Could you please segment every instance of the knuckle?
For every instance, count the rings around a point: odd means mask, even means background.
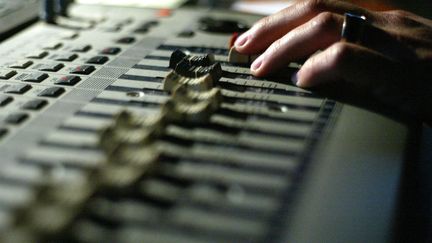
[[[402,10],[394,10],[390,11],[391,14],[395,16],[400,18],[404,18],[410,16],[410,13],[408,11]]]
[[[390,23],[399,24],[404,24],[408,22],[410,22],[410,16],[411,16],[409,12],[402,10],[394,10],[387,12],[386,16]]]
[[[279,53],[281,50],[283,45],[281,39],[279,39],[272,43],[269,49],[270,53]]]
[[[392,14],[394,19],[396,23],[402,26],[411,27],[416,28],[414,27],[419,27],[423,25],[423,23],[416,18],[412,13],[402,10],[394,10]]]
[[[394,11],[389,11],[384,13],[383,16],[385,25],[386,25],[391,28],[395,29],[399,32],[400,32],[404,29],[411,28],[409,29],[413,29],[415,28],[420,29],[426,25],[415,15],[409,12],[402,10],[392,10]]]
[[[264,30],[268,29],[271,25],[272,21],[272,17],[270,16],[263,18],[257,22],[255,26],[254,27],[258,30],[256,31]]]
[[[329,54],[329,59],[328,61],[334,66],[339,66],[344,63],[345,63],[347,59],[351,57],[353,55],[353,51],[352,48],[346,43],[341,42],[334,44],[331,48]]]
[[[319,13],[325,9],[326,9],[327,5],[328,5],[327,0],[309,0],[305,2],[305,8],[311,12]]]
[[[337,27],[337,18],[335,14],[328,12],[322,12],[312,20],[312,25],[322,31],[328,31],[332,30]]]

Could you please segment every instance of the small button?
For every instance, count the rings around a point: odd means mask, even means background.
[[[42,52],[36,52],[27,56],[27,58],[37,59],[41,59],[47,56],[49,53],[45,51],[40,51]]]
[[[217,19],[209,17],[204,17],[199,20],[200,26],[199,24],[199,29],[206,32],[219,33],[232,33],[237,32],[242,33],[247,31],[250,27],[240,22],[235,20],[225,19]]]
[[[78,46],[72,49],[73,52],[86,52],[90,50],[91,49],[91,45],[80,45],[82,46]]]
[[[6,93],[19,94],[23,94],[29,90],[31,89],[31,85],[25,84],[15,84],[17,85],[12,85],[7,88],[4,92]]]
[[[59,61],[71,62],[72,61],[79,57],[78,56],[77,54],[72,54],[66,53],[68,54],[64,54],[58,55],[58,56],[54,58],[54,60]]]
[[[48,104],[49,103],[45,100],[37,99],[26,102],[22,107],[23,109],[30,110],[39,110]]]
[[[60,63],[57,63],[53,64],[46,64],[40,67],[39,70],[41,71],[56,72],[63,68],[64,66],[64,64]]]
[[[83,74],[87,75],[92,73],[95,69],[95,67],[91,65],[82,65],[80,66],[79,66],[73,69],[70,73],[75,74]]]
[[[64,45],[60,42],[54,42],[52,43],[51,43],[43,47],[43,49],[48,50],[56,50],[63,46]]]
[[[187,38],[193,37],[195,34],[196,33],[192,30],[187,30],[180,32],[178,35],[178,37]]]
[[[151,21],[149,21],[142,23],[137,29],[136,28],[134,32],[137,33],[146,33],[150,30],[149,29],[159,24],[159,22],[155,20]]]
[[[64,76],[58,79],[55,83],[55,84],[64,85],[72,86],[81,81],[81,78],[78,76],[72,75],[68,75],[70,76]]]
[[[5,106],[11,102],[13,101],[13,97],[4,95],[0,95],[0,107],[4,107]]]
[[[4,128],[0,128],[0,138],[2,138],[8,133],[8,129]]]
[[[44,80],[49,77],[49,75],[44,73],[32,73],[28,75],[23,79],[23,81],[30,82],[34,82],[39,83],[43,81]]]
[[[122,19],[117,21],[115,24],[117,26],[121,26],[128,25],[134,22],[134,19],[132,18],[125,18],[127,19]]]
[[[0,79],[9,79],[17,74],[17,72],[13,70],[3,70],[1,71],[0,72]]]
[[[65,92],[65,89],[61,87],[51,87],[42,91],[42,92],[38,94],[38,96],[45,97],[50,97],[55,98],[59,96]]]
[[[119,53],[121,50],[120,48],[116,47],[109,47],[104,49],[100,52],[103,54],[111,55],[115,55]]]
[[[107,27],[102,27],[101,30],[105,32],[118,32],[123,28],[120,26],[105,26]]]
[[[33,64],[33,61],[25,60],[18,62],[13,64],[8,67],[13,68],[15,68],[24,69],[28,67]]]
[[[167,8],[163,8],[159,10],[156,15],[159,17],[168,17],[172,15],[172,10]]]
[[[150,28],[146,26],[142,26],[136,29],[135,30],[134,32],[139,34],[143,34],[148,32]]]
[[[135,42],[136,39],[133,37],[124,37],[119,39],[118,38],[117,43],[124,44],[130,44],[134,42]]]
[[[29,118],[28,114],[22,113],[14,113],[16,114],[11,114],[6,117],[5,122],[14,125],[18,125],[20,124],[27,119]]]
[[[96,56],[91,58],[85,63],[96,64],[102,64],[106,63],[109,59],[108,57],[104,56]]]
[[[61,35],[61,38],[67,40],[72,40],[77,38],[78,36],[79,38],[79,33],[75,32],[70,32],[72,33],[65,33]]]

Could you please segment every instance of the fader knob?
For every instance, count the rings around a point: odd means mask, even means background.
[[[215,82],[210,74],[208,74],[202,77],[196,78],[189,78],[178,75],[175,71],[171,71],[165,78],[163,82],[163,89],[168,92],[172,92],[177,86],[182,85],[187,86],[188,89],[196,91],[205,91],[209,90],[214,87]]]
[[[213,80],[212,76],[209,74],[206,75],[198,78],[193,79],[189,79],[187,83],[186,82],[187,87],[191,90],[200,92],[209,90],[215,86],[215,83],[219,80]]]
[[[187,60],[183,60],[178,64],[174,70],[180,75],[191,78],[197,78],[210,74],[215,82],[219,80],[222,76],[223,71],[221,66],[220,63],[216,63],[210,66],[199,66],[191,65]]]
[[[172,96],[173,98],[172,99],[178,103],[187,104],[187,103],[194,104],[202,102],[206,102],[210,103],[215,110],[218,109],[222,101],[222,94],[220,89],[218,88],[213,88],[210,90],[203,92],[198,92],[189,90],[186,86],[178,86],[174,91]]]
[[[217,63],[210,66],[204,67],[198,67],[195,71],[195,76],[196,78],[206,76],[204,75],[210,74],[214,81],[217,82],[222,76],[222,68],[220,63]]]
[[[177,50],[172,53],[170,60],[169,66],[171,69],[175,69],[180,62],[185,61],[189,63],[189,65],[194,66],[209,66],[215,64],[215,60],[214,55],[210,54],[208,54],[201,56],[191,56],[180,50]]]
[[[178,63],[179,63],[187,57],[187,54],[180,50],[175,50],[171,55],[169,64],[169,68],[174,69],[175,69]]]
[[[249,65],[260,55],[247,55],[239,53],[235,48],[236,47],[232,47],[230,50],[228,59],[230,63],[235,64],[240,64]]]
[[[170,120],[176,122],[181,122],[202,123],[206,123],[214,112],[215,110],[213,104],[209,101],[199,102],[194,104],[188,103],[183,103],[177,102],[170,100],[163,105],[162,111],[167,117]]]

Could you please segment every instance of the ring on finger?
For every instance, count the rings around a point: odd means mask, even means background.
[[[341,32],[341,40],[343,41],[360,44],[361,43],[364,37],[364,33],[365,27],[367,24],[367,20],[365,16],[363,15],[358,15],[350,13],[345,13],[344,16],[344,20]]]

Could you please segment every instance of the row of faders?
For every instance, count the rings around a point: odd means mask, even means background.
[[[220,241],[233,240],[237,242],[246,242],[258,241],[266,236],[272,217],[281,206],[279,198],[283,192],[291,189],[295,172],[301,164],[296,160],[294,151],[286,152],[291,140],[302,140],[306,138],[274,133],[274,128],[247,125],[238,119],[237,123],[224,121],[222,114],[236,112],[228,108],[233,99],[223,95],[221,78],[223,74],[221,64],[214,61],[213,55],[191,56],[177,49],[169,60],[170,71],[162,82],[162,89],[171,95],[162,106],[159,113],[149,117],[145,117],[124,111],[116,115],[111,124],[99,132],[98,146],[103,152],[106,158],[79,179],[72,182],[47,184],[40,189],[37,200],[27,208],[21,208],[14,229],[5,236],[5,241],[16,240],[15,235],[26,236],[20,241],[71,240],[79,242],[99,242],[103,241],[136,242],[159,240],[163,242]],[[214,149],[223,152],[220,147],[236,151],[231,158],[210,151]],[[280,159],[263,159],[268,149],[280,154]],[[242,129],[254,131],[256,137],[252,136],[246,140],[241,138]],[[258,159],[240,159],[247,154],[254,154]],[[209,151],[199,149],[194,146],[208,147]],[[247,116],[247,113],[238,112],[237,116]]]
[[[26,114],[26,118],[14,124],[9,123],[0,151],[7,160],[18,154],[18,162],[12,162],[0,172],[0,241],[5,242],[270,242],[280,234],[281,216],[289,213],[289,204],[317,140],[321,135],[335,104],[285,83],[285,78],[263,80],[251,76],[244,64],[252,60],[229,52],[225,45],[231,34],[221,33],[230,28],[221,28],[217,19],[220,15],[198,21],[206,13],[193,10],[178,10],[175,14],[154,20],[154,11],[128,9],[129,19],[102,18],[81,30],[70,31],[52,43],[44,41],[58,35],[63,26],[38,25],[16,42],[10,41],[15,45],[38,43],[30,52],[16,48],[10,51],[23,59],[1,61],[3,76],[3,95],[14,99],[4,106],[1,115]],[[80,13],[98,12],[86,6],[78,9]],[[232,21],[222,22],[238,30],[242,27]],[[198,28],[191,30],[190,21],[199,22]],[[118,16],[120,10],[112,9],[111,16]],[[35,39],[26,44],[28,35]],[[12,88],[22,93],[11,93]]]

